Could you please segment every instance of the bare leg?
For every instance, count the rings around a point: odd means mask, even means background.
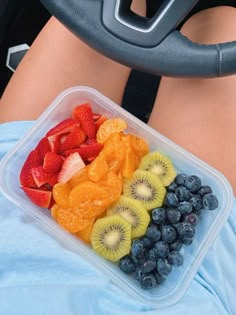
[[[77,85],[87,85],[95,88],[119,104],[121,103],[124,90],[128,77],[130,73],[130,69],[106,58],[88,47],[83,43],[63,26],[54,18],[52,18],[38,36],[31,48],[22,61],[2,96],[0,110],[0,123],[12,120],[25,120],[37,118],[56,96],[58,94],[65,89]],[[141,15],[145,15],[146,11],[146,0],[135,0],[132,4],[132,9]]]
[[[234,139],[236,132],[236,76],[214,79],[185,79],[163,78],[159,90],[154,109],[150,118],[149,124],[171,139],[224,173],[231,183],[236,194],[236,145]],[[236,40],[236,9],[229,7],[218,7],[200,12],[186,22],[182,30],[184,34],[196,42],[207,44]]]

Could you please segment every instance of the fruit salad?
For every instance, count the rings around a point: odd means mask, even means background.
[[[129,133],[126,121],[118,117],[109,118],[104,115],[97,114],[89,103],[76,105],[71,113],[71,117],[66,118],[51,128],[28,155],[20,171],[20,185],[25,194],[35,205],[48,209],[53,219],[64,229],[92,247],[97,254],[115,263],[127,276],[135,278],[143,289],[151,289],[163,283],[175,267],[183,266],[184,258],[181,250],[182,246],[190,246],[194,241],[195,230],[201,221],[205,210],[215,210],[218,206],[218,200],[212,191],[211,187],[202,182],[201,178],[195,174],[185,174],[177,171],[172,161],[164,154],[158,150],[150,151],[149,146],[146,140],[134,134]]]

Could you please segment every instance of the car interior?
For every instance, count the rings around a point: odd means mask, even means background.
[[[74,17],[61,16],[57,6],[57,1],[21,0],[23,1],[13,0],[0,0],[0,98],[15,69],[34,40],[39,32],[47,22],[52,14],[57,16],[64,24],[72,22]],[[159,84],[161,76],[155,73],[154,74],[149,71],[145,71],[148,66],[145,62],[141,68],[133,70],[130,76],[124,96],[123,106],[143,121],[147,121]],[[201,1],[193,1],[189,1],[189,15],[197,11],[209,7],[214,6],[218,3],[222,5],[222,1],[213,1],[209,0]],[[147,14],[148,19],[154,17],[156,12],[161,8],[162,4],[168,2],[160,0],[156,1],[147,0],[150,4]],[[188,15],[178,23],[177,30],[179,29],[188,17]],[[145,101],[147,112],[141,112],[142,105]],[[61,1],[59,6],[66,5],[67,1]],[[108,4],[115,3],[116,0],[107,2]],[[235,6],[235,0],[232,0],[232,6]],[[91,3],[82,0],[81,3]],[[104,50],[108,49],[104,44]],[[172,1],[172,3],[177,3],[177,1]],[[127,1],[121,1],[122,4]],[[70,14],[67,10],[67,15]],[[126,3],[132,2],[131,0]],[[80,5],[79,1],[76,2]]]

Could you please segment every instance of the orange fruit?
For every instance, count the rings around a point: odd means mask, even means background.
[[[69,183],[58,183],[54,185],[53,188],[52,193],[53,191],[53,196],[55,203],[64,208],[66,208],[69,206],[68,199],[71,189]]]
[[[108,165],[103,155],[98,155],[93,162],[87,166],[87,170],[89,179],[94,182],[96,182],[103,178],[107,173],[108,171]]]
[[[136,154],[132,149],[133,148],[130,148],[126,150],[125,156],[123,162],[122,161],[121,172],[123,177],[127,178],[131,176],[132,176],[133,172],[138,168],[140,161]]]
[[[69,197],[69,205],[73,208],[77,208],[77,213],[82,213],[86,218],[90,219],[96,217],[104,212],[106,208],[109,203],[109,194],[102,188],[98,184],[88,181],[80,183],[71,190]]]
[[[55,220],[56,218],[57,223],[70,233],[75,233],[82,230],[86,229],[89,225],[90,224],[90,220],[88,218],[84,217],[82,213],[81,212],[77,212],[77,208],[63,208],[55,204],[52,209],[53,213],[56,213]]]
[[[109,204],[110,204],[118,200],[120,196],[122,191],[123,183],[116,173],[111,171],[110,173],[109,171],[106,177],[106,178],[98,182],[99,186],[103,188],[109,195]]]
[[[124,131],[127,127],[127,122],[126,124],[125,120],[118,118],[111,118],[102,123],[102,124],[99,128],[96,136],[97,142],[102,144],[105,143],[108,138],[112,133],[116,132],[120,132]]]
[[[83,230],[76,233],[75,235],[79,238],[86,243],[90,244],[91,243],[90,238],[91,233],[95,220],[95,218],[94,218],[92,219],[91,219],[89,224],[87,228]]]
[[[90,180],[88,175],[88,171],[87,167],[85,167],[76,174],[69,180],[69,185],[70,183],[71,188],[73,188],[79,184],[80,183],[85,181],[89,181]]]
[[[147,142],[142,138],[131,134],[127,134],[129,135],[124,136],[128,138],[127,140],[128,140],[136,154],[141,161],[141,159],[142,157],[149,152],[149,146]]]

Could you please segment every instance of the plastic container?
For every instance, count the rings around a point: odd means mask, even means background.
[[[41,223],[44,228],[63,242],[111,279],[119,287],[129,295],[146,303],[156,308],[167,307],[175,303],[183,296],[199,267],[208,250],[214,241],[231,212],[233,201],[233,195],[231,187],[226,179],[217,171],[211,167],[172,142],[123,109],[118,106],[95,90],[87,87],[75,87],[67,90],[59,95],[28,132],[8,154],[2,160],[0,166],[0,186],[6,197],[31,215]],[[152,290],[143,290],[135,280],[121,272],[115,264],[107,261],[95,253],[89,246],[84,244],[77,238],[63,230],[50,216],[50,211],[40,208],[31,203],[20,188],[18,175],[28,154],[49,129],[63,119],[69,117],[74,106],[86,102],[90,102],[95,112],[104,114],[110,117],[120,117],[126,120],[129,126],[128,131],[144,138],[148,141],[151,150],[157,149],[172,159],[174,165],[178,172],[184,172],[190,175],[195,174],[199,175],[203,183],[211,186],[219,201],[219,207],[214,211],[205,211],[201,221],[197,227],[193,245],[184,247],[184,266],[174,268],[165,283]]]

